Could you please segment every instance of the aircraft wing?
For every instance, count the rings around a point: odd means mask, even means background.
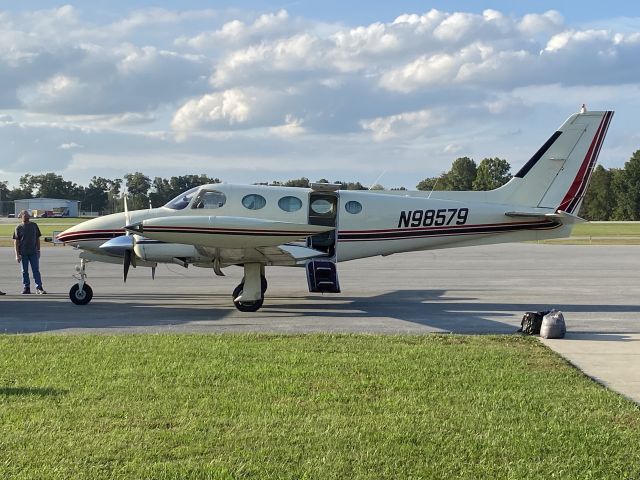
[[[303,265],[305,261],[309,259],[326,255],[326,253],[297,244],[288,243],[283,245],[251,248],[223,248],[197,247],[197,251],[206,257],[220,258],[220,267],[248,263],[262,263],[267,265],[290,266]],[[197,266],[210,267],[211,263],[203,264],[196,263]]]
[[[276,247],[291,242],[304,239],[310,236],[333,230],[333,227],[270,220],[255,218],[223,216],[202,216],[174,216],[151,218],[135,224],[125,226],[127,230],[150,239],[166,242],[193,245],[197,247],[204,247],[238,249],[268,247]]]

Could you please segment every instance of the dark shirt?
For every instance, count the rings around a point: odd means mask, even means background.
[[[13,239],[18,241],[18,250],[20,255],[29,255],[37,253],[39,250],[39,238],[41,233],[37,224],[32,222],[29,222],[25,224],[20,224],[17,226],[13,235]]]

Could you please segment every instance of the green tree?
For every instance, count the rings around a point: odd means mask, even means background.
[[[472,185],[473,190],[483,191],[496,189],[509,181],[511,177],[509,164],[506,160],[497,157],[493,158],[486,158],[481,161],[477,168],[475,179],[473,180]]]
[[[82,200],[84,193],[84,188],[70,181],[65,181],[63,177],[53,172],[37,175],[25,174],[20,179],[20,185],[21,189],[31,192],[36,191],[35,196],[42,198],[56,198],[65,199]]]
[[[160,177],[155,177],[152,184],[149,196],[153,206],[158,206],[163,205],[180,194],[192,188],[207,184],[220,183],[220,179],[208,176],[204,173],[199,175],[193,175],[173,176],[169,179],[165,179]]]
[[[332,183],[341,185],[340,186],[340,190],[367,190],[367,187],[363,186],[360,182],[351,182],[335,181]]]
[[[422,180],[416,185],[417,190],[424,191],[430,191],[434,190],[439,181],[440,177],[430,177]]]
[[[8,181],[0,181],[0,215],[5,216],[9,212],[10,208],[10,203],[8,198],[10,191],[8,187]]]
[[[612,187],[612,183],[613,173],[600,165],[598,165],[593,172],[580,211],[580,215],[586,219],[592,221],[603,221],[610,220],[616,201]]]
[[[148,194],[151,187],[151,181],[149,177],[140,172],[126,174],[124,177],[128,194],[128,205],[129,209],[143,209],[148,207],[149,198]]]
[[[634,221],[640,219],[640,150],[637,150],[625,164],[623,169],[618,172],[613,172],[611,185],[616,199],[616,204],[612,215],[614,220],[625,220]]]
[[[443,176],[443,180],[445,180],[449,190],[463,191],[472,189],[473,183],[476,176],[477,168],[476,164],[470,157],[460,157],[454,161],[450,170],[447,174]]]
[[[89,185],[84,190],[84,196],[82,203],[84,209],[94,212],[104,212],[108,205],[108,195],[106,191],[98,186],[94,181],[96,177],[93,178]]]
[[[284,186],[289,187],[297,187],[308,188],[310,187],[310,183],[309,179],[305,177],[301,177],[300,179],[289,180],[284,183]]]

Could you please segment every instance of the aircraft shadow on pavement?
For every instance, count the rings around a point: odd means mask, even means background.
[[[449,297],[446,290],[398,290],[371,297],[357,297],[337,295],[310,295],[286,297],[273,292],[265,301],[264,307],[257,313],[241,313],[234,308],[229,294],[172,294],[146,293],[108,294],[96,296],[90,305],[75,306],[62,294],[31,301],[4,299],[0,302],[0,333],[27,333],[52,332],[64,330],[76,333],[96,331],[103,333],[165,333],[192,332],[196,333],[255,332],[302,333],[306,331],[348,332],[416,333],[437,331],[470,334],[502,334],[515,332],[525,311],[545,310],[548,305],[517,303],[486,303],[473,298]],[[574,314],[598,312],[640,314],[640,305],[552,305],[570,317]],[[629,331],[596,330],[587,333],[633,333]]]

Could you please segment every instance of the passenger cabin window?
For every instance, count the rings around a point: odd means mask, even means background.
[[[215,209],[219,208],[225,205],[226,201],[226,197],[224,193],[216,191],[210,191],[202,190],[198,195],[195,200],[192,208]]]
[[[333,210],[334,204],[328,200],[322,198],[314,200],[311,204],[311,210],[316,214],[321,215],[330,214]]]
[[[166,204],[164,206],[171,209],[177,210],[181,210],[187,207],[187,206],[200,187],[195,187],[177,196],[170,201]]]
[[[348,201],[345,205],[345,209],[348,213],[352,214],[356,214],[361,213],[362,209],[362,205],[359,202],[355,201]]]
[[[244,207],[250,210],[258,210],[263,208],[266,204],[266,200],[263,196],[256,194],[249,194],[242,199],[242,203]]]
[[[281,198],[278,202],[279,207],[284,211],[289,212],[293,212],[299,210],[302,206],[302,202],[299,198],[291,196],[286,196]]]

